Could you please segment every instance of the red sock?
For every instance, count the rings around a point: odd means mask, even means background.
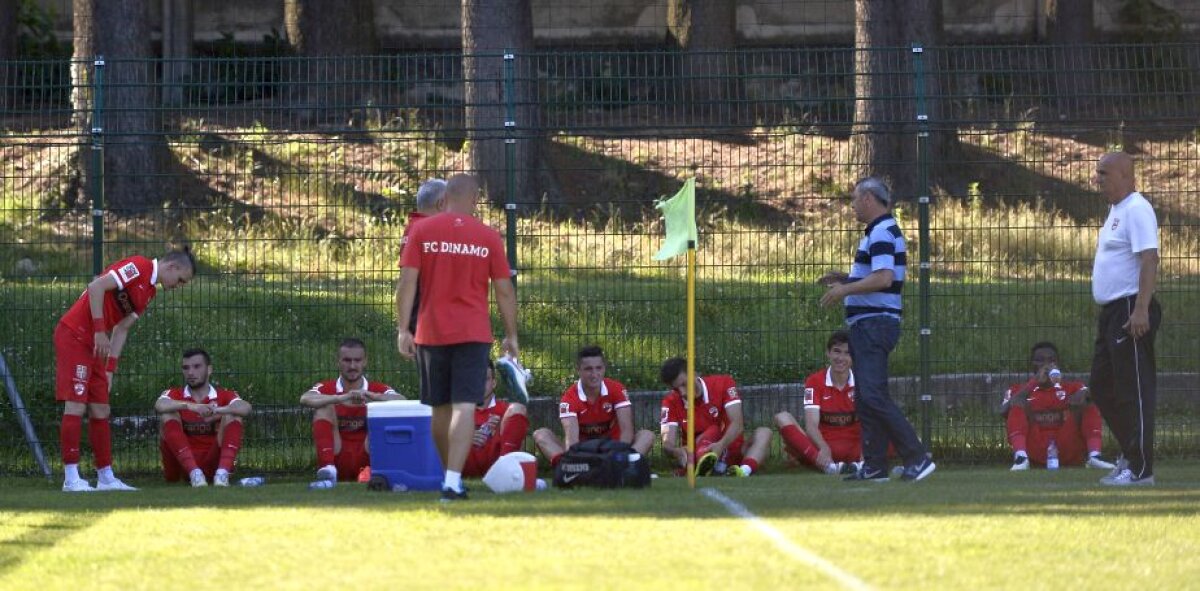
[[[1096,406],[1092,405],[1087,405],[1082,412],[1082,428],[1087,450],[1090,453],[1099,453],[1102,448],[1102,432],[1103,420]]]
[[[223,469],[229,472],[233,471],[234,462],[239,452],[242,443],[243,429],[243,425],[241,421],[234,420],[230,422],[225,426],[222,439],[219,463],[218,468]]]
[[[1027,438],[1028,422],[1026,414],[1022,408],[1015,406],[1010,409],[1006,422],[1008,434],[1008,439],[1014,452],[1027,452]]]
[[[563,453],[558,453],[550,458],[550,463],[552,467],[556,467],[561,459]]]
[[[163,437],[168,449],[188,474],[198,466],[180,422],[176,420],[167,420],[162,425]]]
[[[522,414],[514,413],[505,418],[500,427],[499,435],[500,445],[500,454],[502,455],[523,449],[525,439],[528,432],[529,425],[529,421],[528,417]]]
[[[335,460],[334,445],[334,437],[333,432],[334,426],[330,421],[322,420],[315,420],[312,427],[313,439],[316,447],[318,468],[334,464]]]
[[[92,447],[95,463],[97,469],[108,467],[112,465],[112,455],[110,423],[108,418],[101,419],[89,418],[88,433],[89,431],[89,441]]]
[[[819,449],[815,446],[807,435],[796,424],[791,424],[781,428],[780,433],[785,445],[792,454],[797,457],[804,460],[811,466],[816,466]]]
[[[82,417],[77,415],[63,414],[60,429],[60,448],[62,459],[64,464],[78,464],[80,457],[80,445],[82,433]]]
[[[744,458],[741,464],[751,468],[752,472],[757,473],[759,469],[759,465],[757,461],[752,458]]]

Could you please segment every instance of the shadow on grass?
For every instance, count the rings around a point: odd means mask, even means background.
[[[86,529],[100,517],[86,512],[75,513],[62,513],[51,516],[43,523],[26,527],[20,534],[12,538],[0,541],[0,576],[15,568],[27,559],[35,556],[38,552],[50,549],[69,536]],[[0,504],[1,511],[4,504]]]

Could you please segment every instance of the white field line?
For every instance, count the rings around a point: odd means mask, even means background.
[[[865,582],[818,555],[791,541],[778,530],[750,511],[743,505],[712,488],[705,488],[700,491],[706,496],[722,505],[732,514],[747,521],[747,523],[774,543],[777,548],[794,559],[812,566],[847,589],[858,591],[867,591],[874,589]]]

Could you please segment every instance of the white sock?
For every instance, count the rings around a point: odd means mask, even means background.
[[[1095,458],[1100,456],[1102,452],[1098,451],[1092,451],[1088,453],[1090,459],[1091,458]]]
[[[718,461],[714,467],[714,472],[721,474],[727,472],[727,464],[722,461]]]
[[[462,492],[461,472],[447,470],[444,477],[443,488],[448,488],[457,492]]]
[[[742,463],[741,468],[745,475],[748,476],[752,474],[753,470],[751,466]]]
[[[116,480],[116,478],[114,474],[111,466],[106,466],[106,467],[98,469],[98,481],[105,483],[110,483]]]
[[[78,468],[78,464],[64,464],[65,480],[68,481],[72,481],[79,480],[80,476]]]

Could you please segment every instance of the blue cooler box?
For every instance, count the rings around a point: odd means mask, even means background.
[[[372,478],[382,477],[386,479],[388,488],[395,490],[435,491],[441,489],[444,471],[431,434],[431,408],[416,401],[399,400],[367,403],[367,424]]]

